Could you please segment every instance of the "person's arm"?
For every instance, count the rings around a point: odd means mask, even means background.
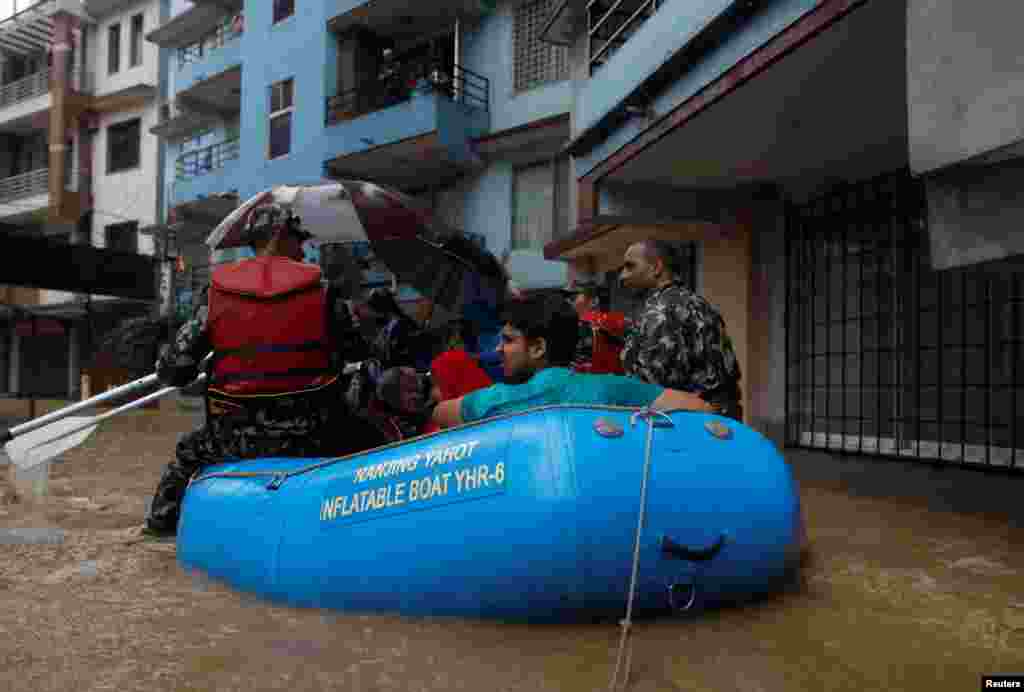
[[[462,411],[462,405],[463,397],[444,401],[436,406],[433,412],[432,421],[437,424],[440,429],[444,429],[457,426],[463,424]]]
[[[172,342],[163,348],[155,366],[158,378],[166,385],[180,387],[191,383],[199,374],[199,364],[212,348],[209,337],[208,326],[208,289],[206,289],[198,306],[189,320],[180,328]]]
[[[699,412],[714,413],[718,412],[718,408],[702,399],[699,395],[672,389],[666,389],[649,405],[652,409],[661,411],[676,410],[685,410]]]

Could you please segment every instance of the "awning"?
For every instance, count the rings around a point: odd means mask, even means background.
[[[599,216],[592,221],[579,226],[566,237],[547,244],[544,249],[544,258],[551,260],[560,260],[579,265],[586,273],[601,273],[618,269],[621,265],[625,252],[632,243],[647,239],[661,239],[673,241],[725,239],[729,236],[728,228],[711,222],[700,220],[654,220],[635,217]]]

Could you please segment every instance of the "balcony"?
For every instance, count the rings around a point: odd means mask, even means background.
[[[177,47],[177,65],[178,71],[175,77],[176,87],[179,92],[210,79],[214,79],[227,72],[240,67],[241,63],[241,51],[239,38],[242,34],[241,23],[237,24],[225,17],[214,29],[198,39]]]
[[[480,162],[470,140],[485,133],[489,125],[489,83],[487,78],[460,66],[420,63],[398,66],[391,75],[328,98],[326,105],[326,117],[328,152],[327,174],[336,177],[370,178],[406,189],[424,180],[440,181],[459,176]]]
[[[162,102],[158,108],[157,124],[150,128],[151,133],[160,137],[172,139],[181,138],[216,125],[218,121],[217,115],[206,111],[202,105],[185,97],[179,96]]]
[[[0,218],[10,221],[13,217],[18,219],[30,217],[48,209],[50,203],[49,186],[49,168],[42,168],[13,176],[0,179]]]
[[[175,162],[175,177],[173,199],[175,204],[193,202],[201,198],[218,195],[225,192],[231,187],[237,170],[239,155],[239,140],[236,138],[217,143],[206,147],[181,154]]]
[[[50,84],[50,69],[44,69],[7,84],[0,86],[0,120],[7,122],[21,121],[41,112],[48,111],[51,105]]]

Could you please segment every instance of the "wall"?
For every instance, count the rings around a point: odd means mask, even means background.
[[[705,240],[701,245],[701,287],[704,297],[718,308],[727,326],[741,369],[741,385],[745,423],[751,420],[751,372],[752,354],[750,334],[752,324],[750,309],[751,285],[751,255],[750,250],[751,236],[749,227],[737,225],[731,228],[731,237]]]
[[[151,106],[140,110],[101,114],[99,120],[99,129],[94,137],[93,178],[94,207],[92,240],[95,247],[105,247],[104,229],[107,225],[128,221],[138,221],[140,228],[156,222],[156,176],[158,139],[147,131],[156,123],[156,109]],[[107,174],[107,135],[109,126],[136,117],[142,117],[140,164],[137,168],[111,174]],[[145,254],[151,254],[153,250],[153,237],[142,235],[139,239],[139,251]]]
[[[1024,254],[1024,233],[1020,232],[1024,219],[1024,205],[1020,193],[1024,180],[1024,158],[1002,164],[968,167],[941,172],[926,179],[928,214],[932,267],[941,270]]]
[[[100,96],[118,91],[140,84],[146,84],[156,87],[159,82],[159,46],[142,38],[142,64],[137,67],[130,67],[131,17],[140,12],[144,14],[143,36],[156,28],[160,22],[160,4],[156,2],[142,2],[128,6],[116,13],[99,21],[89,41],[91,57],[89,68],[95,80],[95,95]],[[119,21],[121,25],[119,71],[112,75],[108,73],[108,28]]]
[[[513,55],[514,3],[505,2],[498,7],[495,13],[464,27],[462,54],[464,64],[467,68],[488,78],[490,90],[491,131],[499,131],[522,125],[540,119],[568,112],[572,110],[572,82],[568,80],[544,85],[519,94],[514,90]]]
[[[923,173],[1024,139],[1024,65],[1021,61],[1019,28],[1024,21],[1024,5],[1017,3],[975,3],[964,0],[908,0],[907,74],[911,170],[915,173]]]

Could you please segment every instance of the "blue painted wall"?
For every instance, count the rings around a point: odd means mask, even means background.
[[[726,4],[726,0],[708,0],[698,3],[687,0],[669,0],[609,61],[594,77],[577,86],[577,99],[574,105],[577,134],[594,123],[618,103],[631,90],[685,44],[696,28],[701,27]],[[669,89],[656,97],[652,105],[657,113],[663,114],[690,98],[816,6],[821,0],[774,0],[732,36],[710,53],[688,72],[680,76]],[[634,118],[585,155],[576,159],[576,175],[580,178],[647,128]]]

